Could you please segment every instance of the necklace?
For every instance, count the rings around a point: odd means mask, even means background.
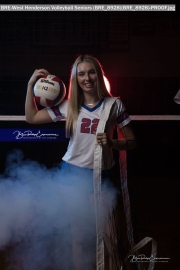
[[[85,103],[86,105],[91,106],[96,105],[99,101],[98,99],[98,101],[91,103]]]

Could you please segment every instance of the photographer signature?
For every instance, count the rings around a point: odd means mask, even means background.
[[[133,255],[129,255],[128,258],[129,258],[131,263],[138,262],[156,262],[158,261],[161,262],[159,261],[163,262],[161,261],[165,262],[169,262],[167,261],[171,258],[157,258],[152,256],[148,257],[147,257],[143,254],[137,256]]]
[[[37,133],[33,133],[33,132],[29,130],[23,132],[16,130],[18,131],[14,131],[13,134],[17,134],[15,138],[17,139],[21,139],[25,137],[30,137],[39,138],[47,136],[53,136],[57,137],[60,135],[58,134],[41,134],[40,129]]]

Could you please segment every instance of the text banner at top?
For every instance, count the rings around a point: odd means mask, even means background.
[[[169,5],[163,4],[158,4],[150,5],[152,4],[142,5],[139,4],[135,5],[130,5],[132,4],[126,5],[76,5],[29,5],[25,4],[23,5],[0,5],[0,11],[176,11],[176,5],[174,4]]]

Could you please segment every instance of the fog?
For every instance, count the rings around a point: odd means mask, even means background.
[[[2,250],[9,245],[13,246],[7,254],[7,258],[9,265],[8,270],[20,270],[21,268],[25,270],[41,270],[49,268],[56,270],[75,269],[73,264],[72,243],[72,231],[71,222],[81,229],[83,237],[79,239],[80,243],[83,247],[83,261],[84,269],[88,269],[95,258],[95,248],[96,238],[95,221],[93,209],[87,198],[92,189],[92,181],[91,174],[85,178],[85,174],[79,175],[78,170],[64,172],[60,165],[50,169],[36,161],[24,158],[22,151],[15,149],[7,156],[6,167],[4,174],[0,176],[0,249]],[[113,188],[109,199],[109,203],[114,201],[116,195]],[[71,178],[75,182],[77,177],[77,185],[71,186]],[[61,181],[69,183],[68,185],[62,185]],[[110,191],[110,184],[107,189]]]

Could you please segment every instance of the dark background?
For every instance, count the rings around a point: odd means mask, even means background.
[[[26,92],[26,86],[30,76],[36,68],[45,68],[51,73],[60,77],[68,87],[70,68],[77,55],[86,53],[91,54],[99,59],[110,82],[113,95],[121,97],[130,115],[180,115],[180,105],[175,104],[173,99],[180,86],[179,70],[180,56],[180,18],[178,6],[176,12],[0,12],[0,115],[24,115],[24,104]],[[152,236],[158,243],[158,257],[170,258],[169,263],[156,263],[155,269],[170,269],[179,270],[178,251],[180,247],[179,219],[180,172],[179,174],[180,132],[179,121],[132,121],[132,125],[136,135],[138,145],[137,149],[128,153],[128,168],[129,184],[133,217],[137,238],[139,240],[146,236]],[[4,143],[0,142],[1,172],[3,172],[7,153],[14,148],[22,149],[26,157],[38,160],[50,167],[61,160],[67,146],[67,142],[59,143],[50,142],[46,143]],[[0,121],[1,128],[20,127],[32,127],[24,122],[6,122]],[[1,251],[0,259],[0,269],[5,269],[5,251]],[[31,1],[31,4],[46,4],[48,1]],[[55,123],[53,127],[63,127],[64,123]],[[54,153],[51,159],[49,153]],[[61,4],[57,1],[52,2],[56,4]],[[135,4],[141,2],[130,1]],[[100,0],[95,2],[100,5]],[[67,0],[64,4],[70,4]]]

